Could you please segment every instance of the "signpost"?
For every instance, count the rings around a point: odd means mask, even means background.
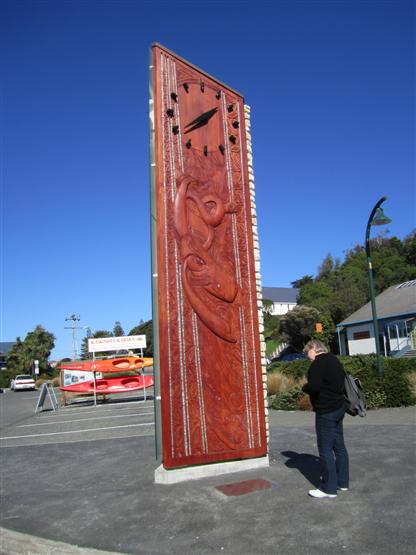
[[[141,357],[143,357],[143,349],[145,349],[147,345],[146,340],[146,335],[132,335],[130,336],[107,337],[103,338],[92,338],[88,339],[88,349],[90,353],[93,353],[93,359],[95,363],[95,353],[100,352],[139,349],[141,350]],[[94,394],[94,406],[97,406],[96,385],[96,375],[95,364],[93,366]]]

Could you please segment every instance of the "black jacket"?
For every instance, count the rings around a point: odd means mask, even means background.
[[[316,356],[309,369],[307,375],[308,382],[302,387],[303,391],[309,394],[313,410],[318,413],[325,413],[334,411],[345,405],[344,396],[344,369],[338,358],[330,353],[324,353]]]

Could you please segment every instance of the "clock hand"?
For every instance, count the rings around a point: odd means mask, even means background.
[[[218,108],[214,108],[200,115],[192,121],[185,126],[185,128],[190,128],[184,133],[186,133],[190,132],[207,124],[208,122],[214,115],[218,110]]]

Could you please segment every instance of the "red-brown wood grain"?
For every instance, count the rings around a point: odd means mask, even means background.
[[[158,45],[153,47],[154,71],[157,245],[159,329],[163,464],[167,468],[261,456],[267,452],[255,275],[244,117],[244,102],[242,96]]]

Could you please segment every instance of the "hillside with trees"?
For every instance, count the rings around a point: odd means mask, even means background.
[[[286,341],[298,351],[310,339],[317,336],[326,341],[335,352],[338,346],[335,335],[336,325],[370,300],[366,252],[362,245],[357,245],[346,252],[344,260],[334,259],[331,254],[327,255],[319,267],[316,277],[306,275],[292,282],[293,287],[299,288],[298,306],[280,319],[279,338],[273,337],[273,342]],[[380,293],[389,287],[407,281],[416,279],[416,230],[401,240],[396,237],[389,238],[381,236],[371,240],[371,253],[376,294]],[[265,331],[266,345],[271,331],[267,325],[268,321],[265,317]],[[316,325],[319,321],[323,326],[322,333],[316,333]],[[274,321],[271,329],[276,330],[276,321]]]

